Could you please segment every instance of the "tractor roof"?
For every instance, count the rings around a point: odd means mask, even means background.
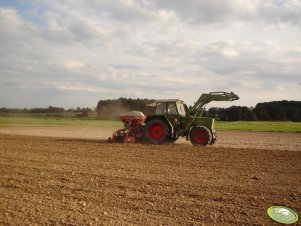
[[[155,101],[158,102],[174,102],[185,103],[181,100],[177,99],[159,99]]]

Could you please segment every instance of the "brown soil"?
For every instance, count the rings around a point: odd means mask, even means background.
[[[0,134],[0,225],[43,225],[47,224],[70,225],[232,225],[277,225],[266,216],[266,209],[273,205],[283,205],[291,208],[301,215],[301,152],[295,151],[233,148],[217,146],[208,148],[200,148],[181,141],[175,144],[168,144],[159,146],[142,144],[108,144],[103,140],[82,137],[78,138],[68,136],[64,137],[46,137],[11,135]],[[262,134],[256,138],[260,145]],[[52,131],[58,136],[61,131]],[[289,137],[297,134],[284,134]],[[229,143],[234,146],[235,139]],[[240,136],[235,131],[232,135]]]
[[[217,134],[218,137],[217,142],[214,147],[249,148],[256,149],[283,150],[301,151],[301,133],[273,132],[259,132],[237,131],[218,131]],[[18,127],[0,127],[0,134],[12,134],[19,135],[40,136],[73,138],[96,139],[94,140],[106,139],[111,136],[113,132],[120,128],[116,127],[104,126],[103,127],[91,126],[42,126],[23,126]],[[191,144],[183,138],[180,138],[176,143]]]
[[[195,147],[185,143],[169,144],[157,146],[142,144],[108,144],[103,141],[91,139],[36,137],[32,136],[0,135],[0,225],[58,224],[122,225],[234,225],[277,225],[266,216],[266,209],[272,205],[282,205],[290,207],[301,215],[301,190],[301,152],[291,151],[222,148],[222,147],[205,148]]]

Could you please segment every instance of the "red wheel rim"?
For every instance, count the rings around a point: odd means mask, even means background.
[[[203,143],[206,139],[206,133],[202,130],[196,130],[193,135],[194,137],[195,142],[198,143]]]
[[[152,125],[149,130],[149,133],[153,140],[154,139],[160,139],[163,135],[164,137],[165,130],[164,132],[164,127],[160,124],[158,123],[156,123]]]

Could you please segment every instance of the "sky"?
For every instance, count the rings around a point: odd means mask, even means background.
[[[235,105],[254,106],[259,102],[279,100],[301,100],[301,0],[114,0],[0,0],[0,107],[25,108],[54,106],[67,108],[76,107],[95,107],[100,99],[114,99],[119,97],[161,99],[178,98],[190,105],[203,93],[218,91],[235,92],[241,99],[234,102],[214,102],[207,106],[225,107]]]

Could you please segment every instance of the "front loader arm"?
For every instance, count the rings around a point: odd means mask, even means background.
[[[186,129],[190,128],[191,125],[195,118],[202,115],[204,106],[212,101],[231,101],[238,100],[239,98],[237,95],[232,92],[228,93],[229,92],[211,92],[207,93],[203,93],[199,98],[194,105],[189,111],[187,114],[187,117],[189,117],[188,122],[188,128]]]
[[[199,113],[205,105],[211,102],[212,101],[231,101],[238,100],[239,98],[237,95],[232,92],[231,93],[225,92],[209,92],[211,93],[206,93],[202,94],[189,112],[190,115],[194,115]]]

